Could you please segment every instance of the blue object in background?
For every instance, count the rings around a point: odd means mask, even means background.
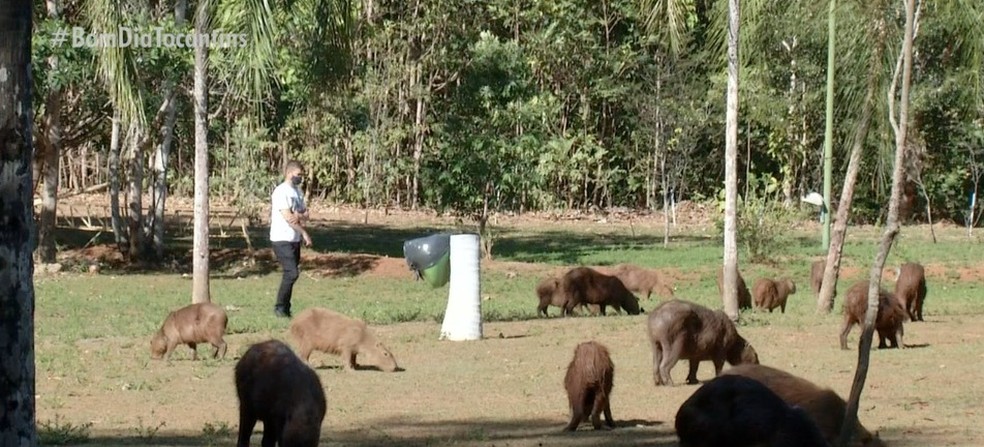
[[[416,275],[416,279],[424,279],[427,283],[436,288],[447,284],[450,278],[450,264],[449,260],[450,248],[450,234],[436,234],[405,241],[404,246],[404,255],[409,267]]]

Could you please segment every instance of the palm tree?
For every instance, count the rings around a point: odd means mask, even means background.
[[[0,144],[4,148],[0,160],[0,310],[0,328],[3,332],[0,343],[0,400],[4,410],[0,412],[0,445],[37,445],[35,389],[34,340],[34,307],[33,260],[34,230],[32,190],[32,83],[30,69],[33,26],[32,22],[33,2],[29,0],[5,0],[0,3],[0,74]]]

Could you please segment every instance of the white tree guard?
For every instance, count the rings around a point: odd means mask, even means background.
[[[478,340],[482,338],[481,302],[480,287],[480,237],[476,234],[450,235],[449,259],[450,264],[449,297],[439,339],[456,341],[471,340]]]

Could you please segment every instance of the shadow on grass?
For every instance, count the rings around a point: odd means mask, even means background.
[[[313,242],[313,247],[302,247],[302,256],[315,254],[322,255],[303,261],[311,268],[330,272],[329,276],[354,276],[372,269],[378,257],[402,258],[404,241],[439,233],[457,234],[472,231],[449,228],[423,227],[391,227],[372,224],[329,223],[317,223],[309,229]],[[531,233],[509,228],[496,229],[493,250],[494,260],[540,262],[568,265],[580,264],[585,257],[616,250],[629,251],[651,250],[661,243],[650,235],[608,234],[550,230]],[[111,231],[100,229],[86,229],[81,219],[73,219],[71,228],[59,227],[56,237],[61,251],[70,258],[62,262],[75,263],[76,270],[85,271],[90,263],[97,262],[114,273],[191,273],[193,237],[190,233],[173,234],[185,227],[169,226],[164,257],[157,259],[150,253],[145,261],[127,261],[118,247]],[[271,274],[280,269],[271,249],[267,227],[256,227],[249,230],[252,252],[240,231],[229,231],[219,235],[214,228],[210,237],[210,266],[216,278]],[[680,235],[673,238],[676,245],[705,243],[711,241],[709,237]]]

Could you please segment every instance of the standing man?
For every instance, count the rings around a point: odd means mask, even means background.
[[[270,237],[273,251],[282,267],[283,274],[277,295],[274,311],[276,316],[289,318],[293,286],[299,276],[300,244],[301,239],[309,248],[312,244],[311,238],[303,227],[309,218],[309,214],[298,186],[302,181],[304,174],[304,168],[298,161],[292,160],[286,164],[284,172],[284,181],[277,186],[272,194]]]

